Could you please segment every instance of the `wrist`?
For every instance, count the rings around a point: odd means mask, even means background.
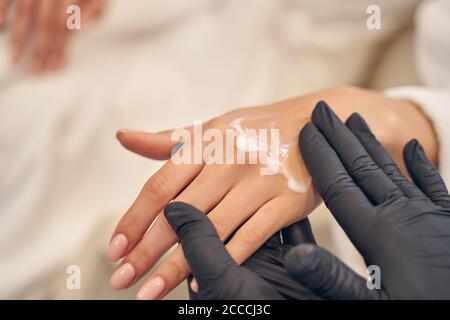
[[[409,101],[405,100],[387,97],[375,91],[348,86],[334,86],[319,92],[317,92],[292,100],[287,104],[295,108],[296,117],[300,123],[306,122],[310,120],[311,113],[316,103],[321,100],[326,101],[333,109],[343,122],[355,111],[365,118],[371,129],[402,169],[404,168],[403,163],[403,148],[406,143],[414,138],[418,139],[422,144],[427,154],[432,161],[436,163],[438,150],[436,134],[430,121],[417,105]]]

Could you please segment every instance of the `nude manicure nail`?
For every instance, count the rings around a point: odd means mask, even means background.
[[[164,279],[159,276],[157,276],[153,278],[147,283],[142,287],[137,296],[138,301],[139,300],[154,300],[158,298],[161,294],[163,291],[165,287]]]
[[[184,144],[185,143],[179,142],[181,143],[177,143],[172,149],[171,152],[171,156],[173,156],[181,149]]]
[[[198,283],[194,277],[190,284],[190,287],[191,289],[194,293],[198,293],[199,287],[198,288]]]
[[[107,253],[107,258],[111,261],[116,261],[121,258],[124,254],[128,246],[128,240],[126,236],[122,234],[117,234],[111,241],[108,248]]]
[[[134,278],[136,273],[134,267],[129,263],[125,263],[125,264],[115,271],[110,280],[110,283],[113,288],[118,290],[121,289],[125,288]]]

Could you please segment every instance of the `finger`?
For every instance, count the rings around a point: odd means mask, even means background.
[[[404,158],[407,169],[411,177],[415,183],[435,204],[444,208],[450,208],[450,197],[446,185],[437,169],[427,157],[423,148],[419,142],[414,139],[406,144],[404,148]]]
[[[9,7],[10,7],[11,1],[9,0],[0,0],[0,26],[1,28],[4,24],[6,19],[6,15]]]
[[[169,293],[191,274],[191,270],[183,252],[182,248],[179,244],[174,251],[160,264],[149,278],[144,284],[139,291],[137,297],[140,300],[155,300],[164,298]],[[158,279],[157,283],[162,284],[155,287],[155,279]]]
[[[191,271],[182,249],[183,248],[180,244],[169,258],[168,257],[163,264],[159,266],[155,272],[143,286],[139,292],[137,297],[141,300],[151,300],[162,299],[166,295],[185,279],[188,278]],[[246,283],[236,280],[242,269],[235,269],[228,271],[221,273],[221,278],[216,281],[209,279],[209,283],[203,284],[194,280],[197,284],[196,293],[190,290],[190,295],[195,299],[203,299],[206,297],[209,299],[235,299],[238,294],[248,297],[254,297],[254,299],[265,299],[270,295],[272,299],[278,299],[282,297],[278,294],[273,292],[275,288],[267,283],[267,287],[258,287],[262,291],[255,293],[253,288],[257,287],[258,284],[247,286]],[[304,290],[299,294],[303,297],[311,297],[309,291]],[[288,288],[282,287],[281,289],[288,291],[293,288]],[[304,289],[300,285],[295,289]],[[192,281],[187,284],[192,287]],[[197,279],[195,273],[193,279]],[[255,278],[258,278],[255,273]]]
[[[55,38],[50,55],[47,62],[49,69],[56,71],[60,70],[64,67],[66,54],[67,50],[68,41],[71,34],[63,27],[55,36]]]
[[[176,236],[164,215],[161,212],[157,219],[147,232],[144,238],[128,253],[123,262],[132,266],[134,271],[134,278],[124,286],[128,287],[132,285],[151,269],[164,253],[168,251],[176,242]],[[180,201],[191,204],[204,212],[210,211],[217,203],[221,201],[230,188],[233,183],[226,171],[222,170],[214,170],[208,167],[200,173],[192,183],[180,194],[176,197],[175,201]],[[112,281],[113,288],[121,289],[120,285],[124,285],[125,281],[120,278],[116,281]],[[117,279],[116,274],[119,273],[123,265],[113,274],[112,279]],[[204,194],[208,194],[207,198]],[[219,185],[217,181],[221,182]]]
[[[240,264],[253,254],[269,238],[276,232],[282,228],[281,220],[278,216],[279,212],[283,210],[286,205],[284,199],[277,201],[271,200],[265,205],[240,229],[236,233],[226,246],[227,250],[234,261],[238,264]],[[172,290],[188,276],[190,272],[189,263],[183,258],[188,255],[183,253],[182,247],[177,247],[177,249],[159,266],[150,279],[143,287],[141,293],[146,293],[150,292],[149,294],[141,295],[141,298],[150,299],[159,299],[163,297]],[[164,289],[157,288],[153,285],[154,279],[159,279],[164,285]],[[198,281],[199,289],[206,288],[212,288]],[[267,223],[267,221],[277,221],[274,223]],[[197,280],[197,275],[193,275]],[[248,225],[251,220],[252,222]]]
[[[36,4],[35,0],[19,0],[17,3],[17,7],[16,16],[14,20],[12,35],[12,59],[13,63],[18,63],[22,55],[25,48],[25,44],[28,39],[30,35],[31,26],[33,22],[33,16]]]
[[[123,129],[117,133],[117,138],[126,149],[145,157],[157,160],[165,160],[171,157],[174,147],[180,142],[177,138],[177,136],[172,136],[173,130],[164,131],[159,133],[149,133],[127,129]],[[192,126],[186,129],[189,133],[193,132]]]
[[[231,279],[233,273],[238,272],[238,267],[225,249],[225,247],[219,238],[213,225],[205,215],[199,210],[187,204],[179,202],[173,202],[167,206],[164,212],[167,219],[179,237],[184,252],[184,256],[187,260],[189,264],[184,263],[181,247],[178,247],[175,252],[166,262],[166,268],[159,268],[156,275],[145,284],[138,294],[138,299],[152,300],[160,297],[160,296],[166,288],[166,279],[176,276],[178,279],[182,275],[186,276],[185,270],[189,270],[190,266],[193,274],[199,285],[199,288],[214,288],[218,287],[226,291],[227,282],[222,279]],[[156,287],[153,285],[154,281],[158,276],[162,280],[163,286]]]
[[[32,64],[31,68],[33,73],[37,74],[43,71],[46,67],[47,60],[49,57],[50,50],[52,45],[51,40],[55,25],[55,15],[59,14],[55,12],[54,1],[52,0],[40,0],[38,6],[37,13],[36,30],[34,42],[34,50]]]
[[[50,48],[47,61],[47,67],[51,70],[56,71],[62,69],[64,64],[64,60],[66,53],[66,49],[68,41],[70,34],[69,30],[66,26],[66,16],[65,9],[69,3],[71,3],[74,1],[69,1],[58,1],[54,5],[55,14],[54,15],[54,20],[55,20],[53,28],[51,35],[51,41]]]
[[[325,102],[320,101],[314,110],[312,116],[312,121],[325,137],[341,160],[344,166],[354,181],[364,192],[370,201],[375,205],[380,204],[392,198],[400,197],[404,194],[401,191],[372,160],[361,144],[351,132],[338,118]]]
[[[276,195],[272,190],[260,187],[264,178],[261,177],[261,180],[257,178],[253,178],[243,181],[231,189],[221,202],[208,213],[208,216],[215,226],[220,239],[224,242],[229,238],[231,234],[235,231],[267,202],[274,198]]]
[[[353,181],[345,169],[339,158],[326,139],[313,124],[309,123],[303,129],[300,134],[300,148],[306,165],[312,177],[314,183],[319,193],[335,218],[354,243],[363,244],[366,231],[369,226],[370,217],[370,213],[373,207],[365,195]]]
[[[145,184],[135,201],[127,212],[119,222],[113,234],[111,243],[108,252],[108,258],[113,261],[116,261],[132,250],[141,239],[156,217],[159,212],[182,190],[197,176],[202,169],[202,165],[176,164],[169,160],[166,164],[153,175]]]
[[[100,17],[103,13],[106,6],[106,0],[83,0],[82,4],[83,12],[83,23],[88,23]]]
[[[223,242],[219,238],[215,228],[211,221],[200,210],[184,203],[176,202],[170,204],[165,210],[165,214],[170,224],[176,232],[180,240],[185,256],[200,287],[208,287],[212,285],[211,281],[213,282],[220,278],[227,272],[229,268],[238,267],[225,249]]]
[[[385,173],[402,191],[408,198],[422,198],[426,196],[413,184],[405,178],[387,151],[372,133],[364,119],[359,114],[355,113],[348,118],[346,125],[363,146],[371,158],[379,168],[381,168]]]
[[[336,257],[326,250],[311,244],[302,244],[292,249],[286,254],[284,265],[287,270],[296,280],[315,293],[325,299],[360,299],[364,300],[381,299],[383,296],[380,290],[370,290],[367,286],[367,281],[358,275]]]
[[[242,183],[230,190],[222,200],[210,211],[197,205],[194,205],[204,212],[209,212],[208,217],[213,224],[220,239],[223,241],[246,220],[268,201],[272,195],[264,188],[258,188],[259,181],[252,179],[251,183]],[[191,272],[189,266],[185,260],[181,248],[177,248],[172,254],[161,263],[150,280],[157,276],[164,281],[164,290],[160,293],[159,298],[163,297],[172,290],[188,276]],[[146,237],[144,240],[147,244],[147,252],[154,250],[156,240],[160,241],[161,237],[153,236],[150,242],[150,237]],[[214,190],[209,186],[202,190],[198,190],[198,188],[192,188],[195,192],[203,197],[207,190]],[[194,203],[185,196],[176,199],[188,203]],[[225,181],[223,177],[219,179],[208,179],[217,185],[216,181]],[[155,224],[149,232],[148,236],[153,229],[157,230]],[[247,199],[254,199],[252,202]],[[142,259],[137,255],[137,259]]]
[[[316,242],[312,230],[310,223],[308,218],[306,218],[301,221],[295,223],[282,230],[282,234],[283,242],[286,245],[295,246],[304,243],[310,243],[315,244]]]
[[[286,224],[287,217],[299,216],[295,213],[298,209],[293,207],[289,198],[289,196],[281,196],[269,201],[265,204],[249,219],[237,230],[226,246],[230,254],[237,263],[241,264],[255,252],[275,233],[283,228]],[[283,214],[286,218],[281,218]]]

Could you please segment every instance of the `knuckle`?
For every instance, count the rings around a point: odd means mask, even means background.
[[[150,250],[147,250],[140,248],[137,249],[131,253],[127,260],[131,261],[138,271],[139,272],[144,272],[151,268],[153,266],[155,258],[154,255],[151,254]]]
[[[213,221],[212,221],[217,233],[218,236],[223,242],[227,236],[227,230],[223,224],[221,223],[223,222]]]
[[[258,248],[262,242],[264,242],[266,234],[265,233],[260,227],[255,225],[251,225],[246,227],[241,230],[242,232],[240,237],[246,244],[248,246],[251,248]]]
[[[355,158],[351,161],[350,166],[350,172],[353,177],[360,181],[364,179],[368,178],[379,173],[381,169],[377,167],[377,165],[372,161],[368,155],[362,155],[360,156]]]
[[[141,223],[138,219],[139,218],[134,216],[130,216],[123,219],[123,220],[119,222],[118,228],[119,232],[126,234],[133,233],[133,231],[140,229]]]
[[[352,159],[350,166],[351,170],[355,172],[359,172],[365,170],[369,168],[371,164],[371,162],[368,156],[366,155],[362,155]]]
[[[330,184],[326,186],[322,193],[321,191],[325,204],[328,205],[332,200],[337,198],[340,195],[349,192],[353,192],[353,182],[351,178],[347,174],[342,172],[338,172],[331,180],[330,178]]]
[[[387,175],[391,177],[398,174],[398,172],[396,164],[392,162],[384,162],[386,163],[381,163],[379,166]]]
[[[221,120],[220,117],[215,117],[211,119],[206,122],[205,125],[206,126],[209,128],[216,128],[221,124]]]
[[[123,260],[122,264],[128,263],[132,265],[135,271],[135,281],[138,281],[142,275],[146,273],[154,264],[154,257],[150,254],[152,253],[136,248],[127,254]]]
[[[167,192],[169,189],[169,180],[164,174],[158,173],[151,177],[145,184],[143,188],[143,192],[152,200],[156,201],[157,200],[161,200]]]
[[[170,259],[169,259],[167,260],[166,260],[163,266],[165,270],[165,273],[169,275],[175,279],[179,279],[184,275],[183,272],[182,268],[177,262]]]
[[[228,123],[221,117],[216,117],[212,119],[211,119],[207,122],[204,125],[205,128],[212,129],[217,129],[223,131],[225,131],[228,126]]]

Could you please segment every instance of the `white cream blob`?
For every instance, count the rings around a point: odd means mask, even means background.
[[[242,123],[247,117],[241,117],[234,120],[230,123],[230,127],[236,131],[236,146],[239,151],[246,153],[255,152],[259,152],[259,161],[264,166],[261,170],[262,175],[271,175],[280,174],[286,176],[288,188],[292,191],[298,193],[306,193],[311,185],[311,177],[307,176],[300,179],[294,176],[287,166],[288,158],[290,151],[297,142],[295,141],[285,144],[281,143],[278,138],[274,141],[269,141],[269,137],[265,137],[255,133],[254,129],[243,128]],[[272,123],[269,128],[264,128],[270,137],[270,130],[275,129],[276,131],[275,125]]]

